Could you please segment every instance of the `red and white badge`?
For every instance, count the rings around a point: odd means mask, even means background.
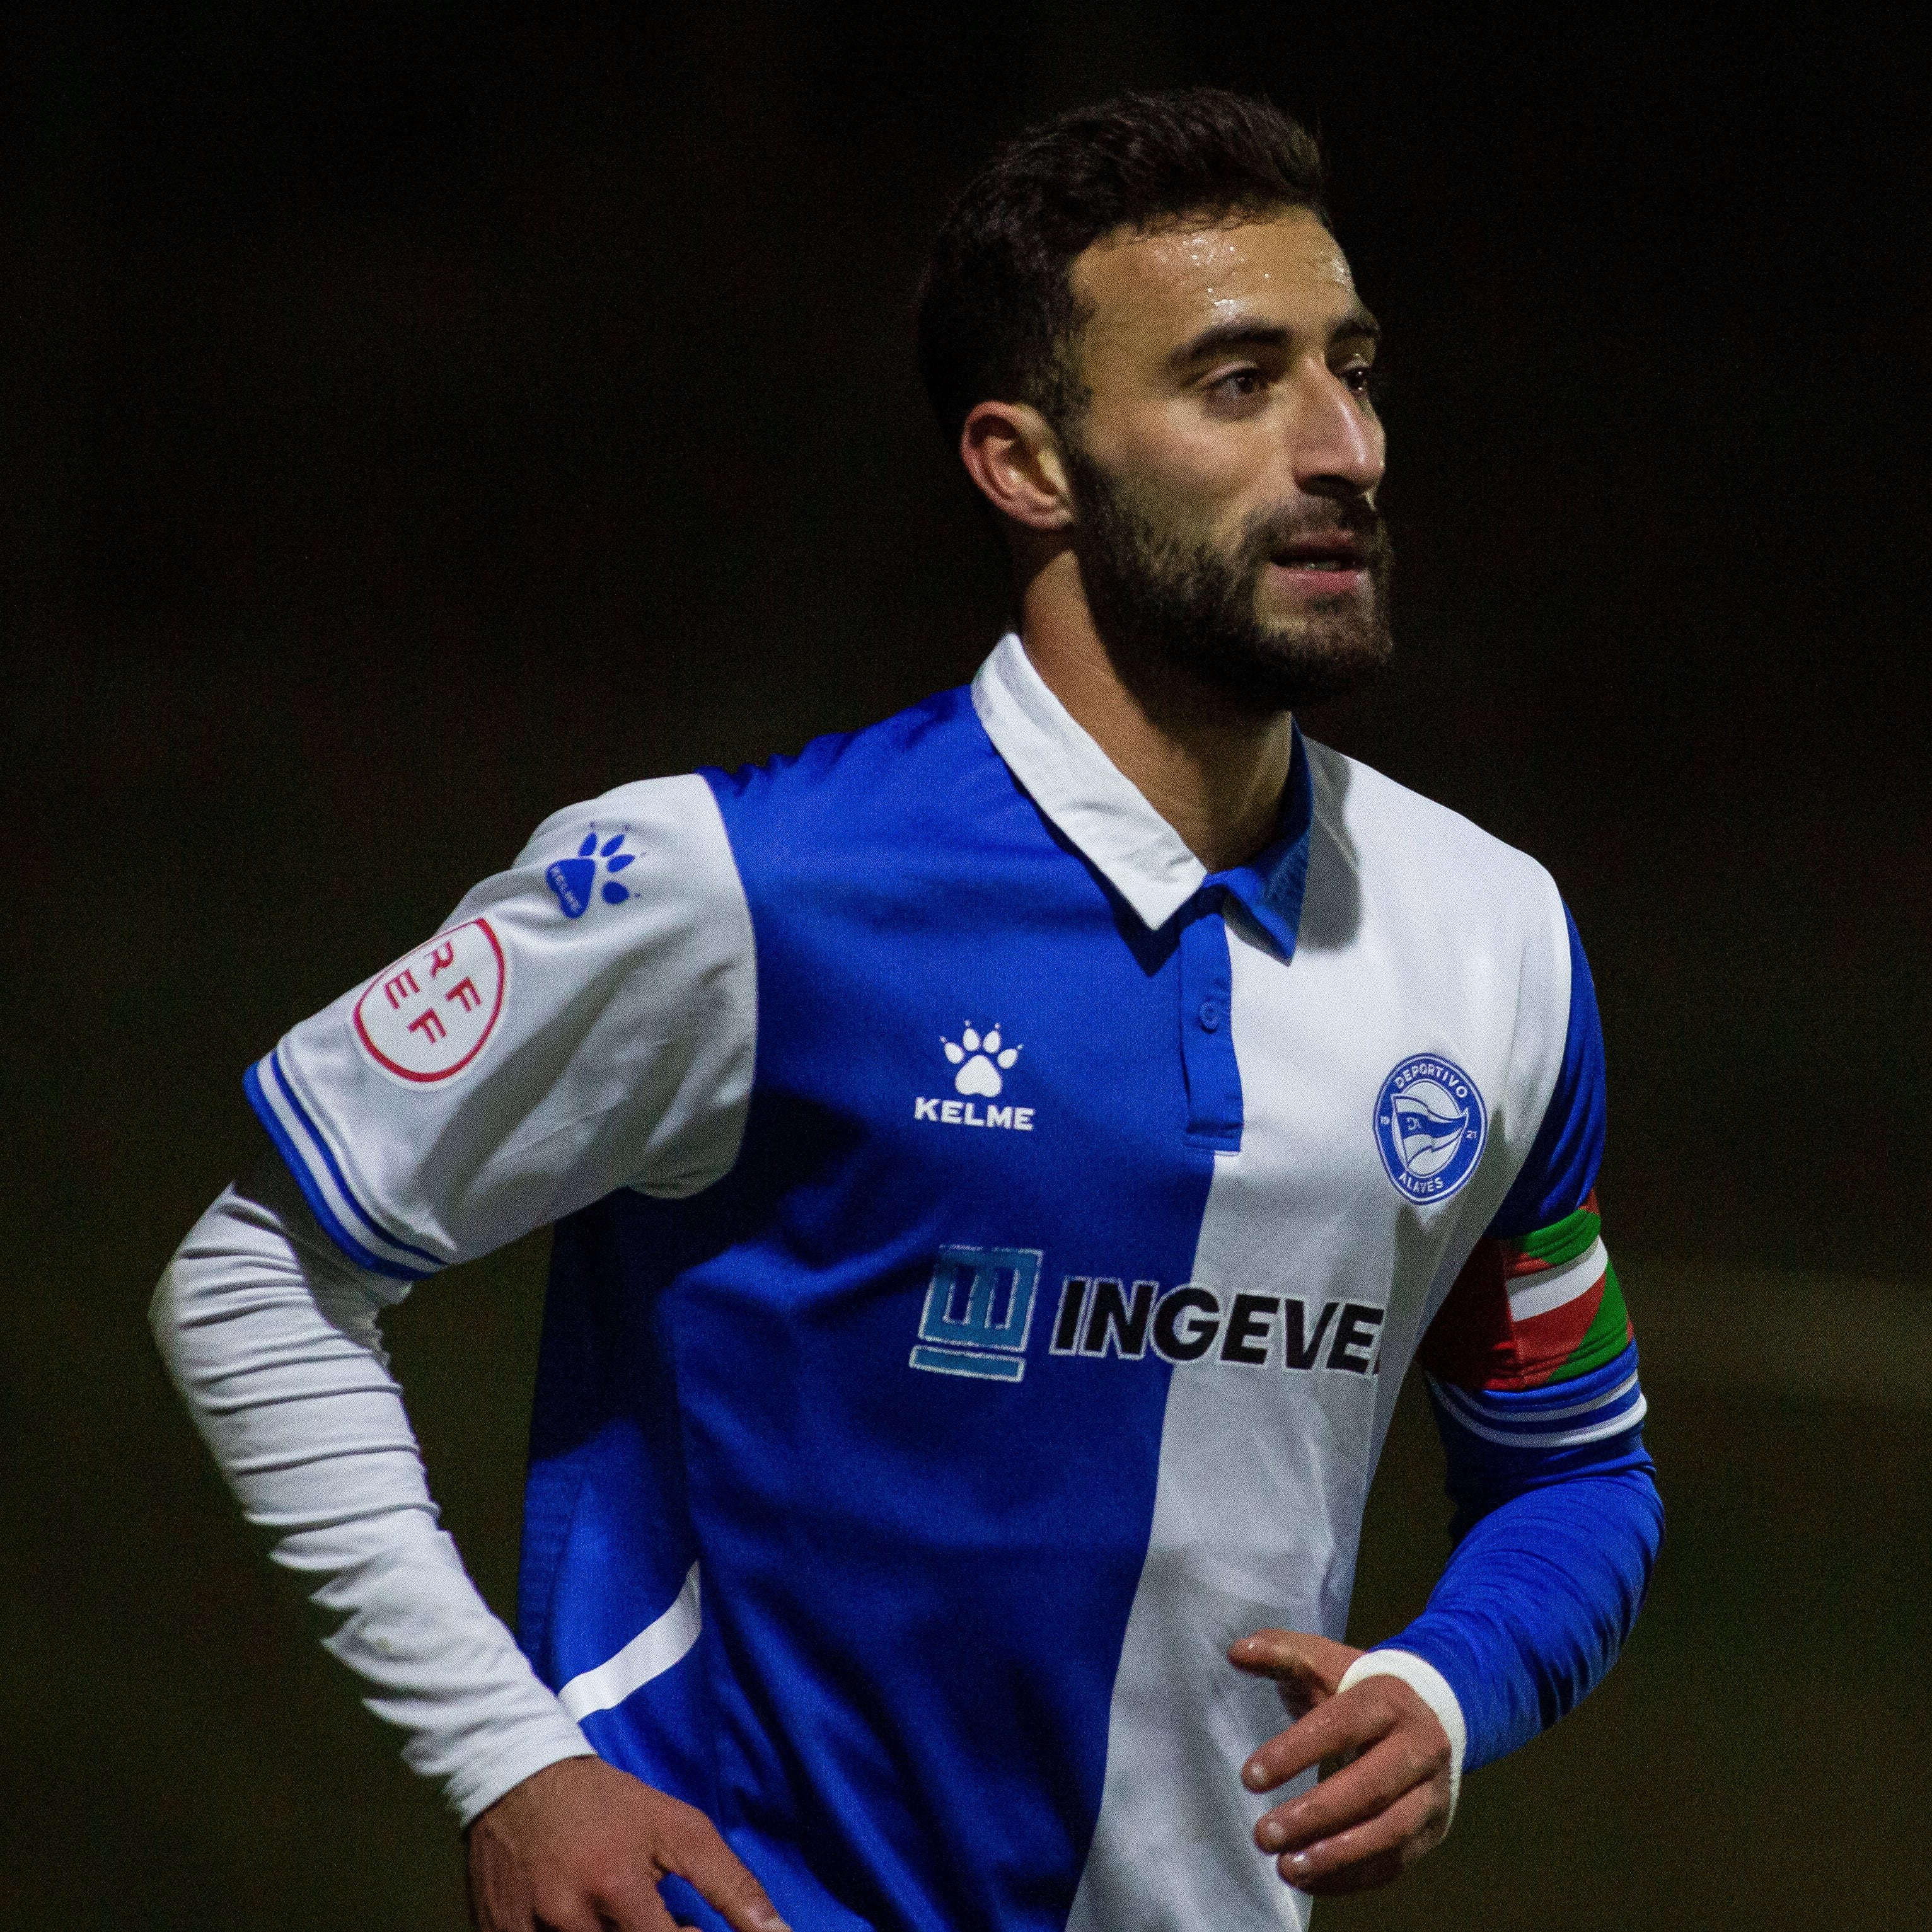
[[[412,1083],[432,1083],[453,1078],[474,1063],[494,1030],[502,1010],[508,975],[502,946],[486,919],[478,918],[441,934],[424,947],[394,963],[370,982],[354,1008],[354,1028],[364,1048],[386,1072]]]

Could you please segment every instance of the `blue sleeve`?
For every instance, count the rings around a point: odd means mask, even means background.
[[[1515,1238],[1557,1222],[1581,1205],[1594,1185],[1604,1150],[1606,1127],[1604,1048],[1593,980],[1574,921],[1564,907],[1571,964],[1569,1009],[1564,1052],[1558,1076],[1529,1154],[1487,1230],[1490,1237]]]
[[[1640,1428],[1646,1408],[1621,1290],[1600,1243],[1594,1189],[1605,1139],[1604,1051],[1593,984],[1575,928],[1566,910],[1573,969],[1563,1065],[1529,1156],[1425,1342],[1421,1354],[1447,1457],[1454,1550],[1423,1614],[1388,1644],[1421,1656],[1442,1672],[1461,1703],[1468,1734],[1463,1768],[1472,1770],[1513,1750],[1570,1711],[1606,1673],[1636,1619],[1661,1541],[1663,1509]],[[1594,1285],[1546,1312],[1520,1313],[1509,1292],[1553,1281],[1563,1270]]]
[[[1642,1447],[1635,1345],[1590,1377],[1506,1397],[1488,1393],[1483,1400],[1486,1421],[1504,1406],[1516,1408],[1527,1437],[1540,1413],[1552,1436],[1573,1419],[1554,1412],[1573,1404],[1624,1426],[1592,1442],[1498,1444],[1477,1434],[1454,1406],[1457,1391],[1438,1386],[1431,1390],[1448,1459],[1450,1495],[1457,1507],[1455,1548],[1424,1612],[1388,1644],[1421,1655],[1443,1674],[1462,1706],[1468,1732],[1464,1769],[1474,1769],[1510,1751],[1570,1711],[1605,1676],[1635,1622],[1660,1543],[1664,1516],[1652,1462]]]

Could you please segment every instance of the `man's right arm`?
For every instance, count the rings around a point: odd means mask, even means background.
[[[625,1186],[676,1196],[707,1185],[734,1160],[755,1046],[752,932],[729,848],[708,786],[694,777],[634,785],[547,822],[514,867],[472,892],[436,940],[295,1030],[249,1076],[250,1096],[280,1156],[224,1194],[193,1230],[164,1274],[152,1307],[157,1340],[194,1418],[248,1517],[275,1538],[274,1560],[308,1579],[312,1599],[338,1620],[326,1646],[362,1678],[369,1706],[406,1732],[405,1760],[440,1784],[470,1835],[473,1906],[488,1932],[524,1932],[534,1912],[556,1926],[668,1927],[655,1882],[676,1872],[746,1932],[776,1923],[763,1893],[701,1814],[602,1762],[475,1590],[435,1515],[413,1435],[381,1345],[378,1318],[418,1279]]]
[[[158,1344],[194,1421],[249,1521],[274,1537],[273,1560],[304,1578],[320,1606],[339,1619],[325,1646],[363,1681],[368,1707],[406,1732],[405,1762],[438,1784],[464,1826],[520,1780],[552,1762],[592,1749],[476,1592],[437,1516],[404,1402],[380,1342],[379,1316],[407,1292],[404,1285],[350,1265],[322,1232],[280,1162],[266,1158],[246,1184],[226,1190],[194,1228],[161,1278],[150,1311]]]
[[[602,1762],[477,1592],[437,1518],[400,1393],[381,1346],[378,1318],[406,1289],[343,1260],[278,1162],[266,1160],[245,1184],[227,1189],[200,1220],[163,1275],[150,1310],[157,1342],[194,1420],[250,1522],[272,1534],[274,1560],[310,1581],[312,1600],[339,1620],[324,1645],[363,1681],[368,1706],[405,1731],[404,1760],[440,1784],[470,1840],[471,1907],[482,1932],[529,1932],[534,1924],[669,1932],[672,1922],[656,1890],[665,1876],[682,1876],[742,1932],[782,1932],[764,1892],[700,1812]]]

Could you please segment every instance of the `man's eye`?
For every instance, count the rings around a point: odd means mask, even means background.
[[[1372,365],[1364,362],[1348,364],[1337,373],[1342,381],[1358,397],[1372,398],[1379,386],[1377,372]]]
[[[1210,386],[1215,395],[1226,400],[1245,400],[1262,394],[1265,386],[1265,380],[1261,370],[1252,367],[1231,371],[1216,379]]]

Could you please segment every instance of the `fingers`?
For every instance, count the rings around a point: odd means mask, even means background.
[[[758,1882],[703,1814],[692,1810],[660,1853],[668,1869],[685,1879],[740,1932],[790,1932]]]
[[[1328,1700],[1254,1753],[1242,1770],[1250,1790],[1269,1790],[1318,1763],[1346,1762],[1318,1784],[1265,1814],[1256,1825],[1255,1840],[1262,1850],[1277,1854],[1277,1870],[1286,1881],[1310,1892],[1353,1891],[1388,1882],[1441,1839],[1448,1825],[1450,1744],[1441,1724],[1410,1686],[1394,1678],[1371,1678]]]
[[[1242,1767],[1242,1780],[1251,1791],[1270,1791],[1312,1767],[1330,1761],[1346,1761],[1385,1736],[1399,1720],[1400,1712],[1394,1699],[1378,1692],[1397,1680],[1375,1678],[1358,1684],[1344,1696],[1330,1696],[1257,1749]]]
[[[535,1932],[678,1932],[676,1922],[663,1904],[655,1885],[646,1883],[638,1889],[625,1893],[619,1903],[614,1894],[586,1914],[581,1906],[572,1906],[570,1917],[554,1918],[540,1915],[536,1922]]]
[[[1360,1651],[1313,1634],[1264,1628],[1236,1642],[1227,1652],[1231,1663],[1250,1674],[1269,1676],[1276,1681],[1284,1705],[1294,1718],[1303,1717],[1333,1695],[1342,1676]]]
[[[473,1858],[470,1864],[468,1889],[470,1917],[477,1932],[602,1932],[613,1922],[638,1932],[676,1932],[674,1923],[652,1893],[650,1904],[658,1909],[655,1920],[640,1912],[615,1922],[608,1919],[580,1890],[546,1887],[542,1900],[521,1872],[503,1865],[482,1864]]]
[[[590,1877],[553,1878],[536,1886],[530,1916],[504,1928],[506,1932],[677,1932],[674,1920],[660,1899],[655,1880],[628,1862]]]
[[[1276,1869],[1285,1882],[1312,1894],[1330,1895],[1368,1889],[1390,1882],[1442,1839],[1448,1826],[1447,1780],[1418,1785],[1371,1819],[1277,1858]]]
[[[678,1932],[674,1922],[653,1895],[638,1900],[617,1913],[591,1909],[576,1902],[560,1908],[556,1916],[538,1912],[532,1921],[532,1932]]]
[[[1446,1824],[1448,1760],[1446,1747],[1438,1752],[1420,1727],[1403,1726],[1388,1736],[1346,1769],[1265,1815],[1256,1826],[1256,1842],[1264,1850],[1280,1852],[1306,1847],[1385,1812],[1418,1786],[1440,1782]]]
[[[675,1932],[675,1921],[658,1894],[659,1881],[674,1874],[696,1890],[738,1932],[789,1932],[760,1886],[701,1811],[590,1756],[560,1760],[526,1780],[473,1820],[466,1832],[471,1914],[478,1932]]]

